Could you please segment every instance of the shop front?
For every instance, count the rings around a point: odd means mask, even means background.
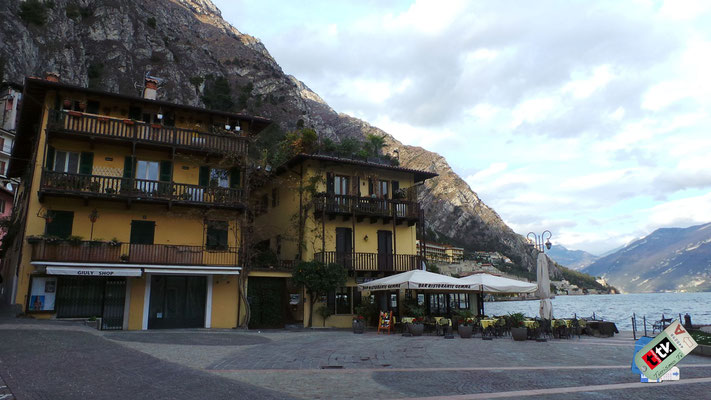
[[[105,265],[77,265],[66,263],[36,263],[37,271],[31,276],[30,291],[27,297],[27,311],[46,318],[101,318],[100,329],[130,329],[209,328],[213,327],[232,328],[236,326],[238,310],[239,270],[233,269],[202,267],[184,268],[173,266],[169,268],[123,264],[111,266]]]

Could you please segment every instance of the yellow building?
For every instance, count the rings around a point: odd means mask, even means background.
[[[28,78],[25,83],[23,101],[9,176],[23,179],[18,193],[16,227],[6,259],[16,278],[12,299],[24,312],[43,318],[73,318],[102,317],[103,329],[141,329],[183,327],[237,327],[246,298],[240,289],[244,240],[242,233],[245,224],[248,136],[259,132],[270,123],[267,119],[213,111],[155,100],[157,81],[147,79],[143,98],[108,93],[67,85],[51,80]]]
[[[423,267],[416,246],[417,230],[421,220],[421,209],[417,201],[417,186],[437,174],[395,166],[330,156],[301,154],[296,156],[274,172],[260,188],[254,190],[252,198],[255,204],[254,235],[255,259],[264,261],[252,264],[248,278],[249,294],[252,306],[250,324],[255,327],[305,322],[309,312],[309,302],[302,291],[289,283],[290,270],[299,260],[308,261],[314,260],[341,264],[347,268],[349,275],[346,285],[316,304],[314,308],[329,307],[334,314],[326,320],[325,326],[344,327],[350,326],[355,307],[360,303],[361,294],[357,289],[356,284],[392,274]],[[377,297],[381,309],[390,309],[397,313],[402,293],[394,292]],[[313,326],[323,326],[322,318],[314,313]],[[281,321],[275,317],[274,311],[283,310]],[[270,296],[265,287],[271,288],[275,294]]]
[[[462,261],[463,259],[464,253],[464,249],[462,248],[457,247],[449,245],[445,245],[445,250],[448,261],[448,262],[453,263],[458,263]]]

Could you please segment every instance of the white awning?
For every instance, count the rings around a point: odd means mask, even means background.
[[[456,292],[477,291],[479,287],[452,277],[421,270],[414,270],[382,278],[358,285],[359,290],[380,291],[385,291],[403,289],[410,289],[435,292]]]
[[[241,271],[233,269],[210,269],[206,268],[192,269],[175,269],[153,268],[144,268],[145,273],[161,274],[182,275],[239,275]]]
[[[485,273],[479,273],[458,279],[464,283],[468,283],[480,288],[482,292],[493,293],[530,293],[535,292],[537,288],[536,284],[493,275]]]
[[[46,273],[50,275],[67,275],[76,276],[99,277],[123,276],[132,277],[137,277],[142,275],[141,269],[137,268],[93,268],[71,267],[53,267],[47,266]]]

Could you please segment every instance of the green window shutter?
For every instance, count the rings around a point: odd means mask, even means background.
[[[241,183],[241,176],[239,168],[232,168],[230,171],[230,188],[239,188]]]
[[[45,168],[48,170],[54,170],[55,150],[55,148],[51,146],[48,146],[47,149],[46,159]]]
[[[209,185],[210,171],[210,167],[206,166],[201,166],[199,170],[199,186],[207,187]]]
[[[124,166],[123,177],[126,178],[133,178],[134,176],[135,158],[131,156],[126,156]]]
[[[172,179],[172,162],[170,161],[161,161],[160,164],[159,181],[166,182],[170,182]]]
[[[94,154],[90,152],[82,152],[80,158],[79,173],[84,174],[91,175],[93,170],[93,160]]]

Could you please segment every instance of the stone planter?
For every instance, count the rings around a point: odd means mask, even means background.
[[[527,331],[528,331],[526,327],[521,327],[523,328],[511,328],[511,335],[514,341],[523,341],[527,340],[527,335],[528,337]]]
[[[408,330],[412,335],[413,336],[422,336],[422,335],[424,331],[424,324],[420,323],[408,323]]]
[[[356,334],[363,334],[365,330],[365,324],[364,320],[360,319],[353,319],[352,323],[353,333]]]
[[[101,322],[101,318],[97,318],[94,320],[88,320],[84,321],[85,325],[92,328],[99,330],[100,330],[102,325]]]
[[[472,337],[473,333],[473,326],[471,325],[467,325],[459,324],[458,328],[458,332],[461,338],[463,338],[467,339]]]

